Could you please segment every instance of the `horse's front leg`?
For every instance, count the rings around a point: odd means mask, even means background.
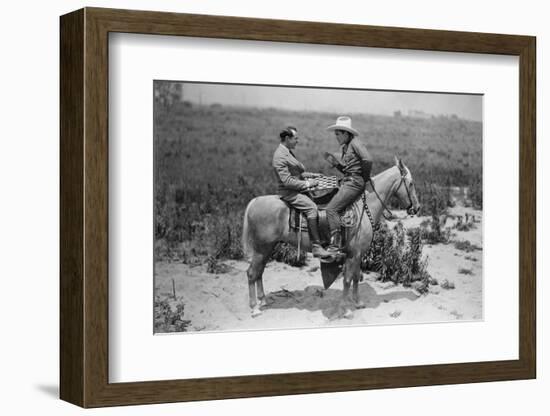
[[[343,317],[347,319],[352,319],[353,317],[352,303],[350,297],[350,289],[354,274],[354,270],[355,266],[354,263],[353,258],[349,258],[346,262],[344,266],[343,279],[343,290],[341,302],[341,307],[343,310]]]
[[[358,286],[361,274],[360,267],[360,258],[358,255],[347,259],[344,270],[343,289],[342,301],[343,313],[344,318],[348,319],[352,319],[354,314],[352,307],[359,309],[365,308],[365,304],[359,299]],[[349,292],[353,281],[352,296],[350,300],[350,294]]]
[[[358,287],[359,289],[359,283],[361,275],[361,271],[359,270],[357,274],[353,277],[353,281],[352,298],[356,309],[362,309],[366,307],[366,304],[360,299],[359,294]]]
[[[267,302],[264,290],[263,283],[263,272],[262,270],[262,275],[260,275],[259,279],[256,280],[257,298],[258,299],[260,308],[267,306]],[[265,269],[265,265],[264,263],[264,267]]]
[[[351,277],[344,271],[343,288],[343,293],[341,301],[341,308],[343,311],[343,317],[347,319],[353,319],[353,312],[350,305],[349,291],[351,284]]]
[[[355,273],[353,277],[353,291],[352,295],[354,304],[357,309],[361,309],[366,308],[366,303],[360,299],[359,292],[359,282],[362,276],[361,267],[361,254],[357,254],[356,261],[357,262],[354,266]],[[372,243],[373,237],[371,233],[371,235],[367,234],[366,240],[370,240],[368,245],[362,247],[360,253],[368,253],[370,246]]]

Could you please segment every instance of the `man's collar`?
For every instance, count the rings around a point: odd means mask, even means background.
[[[292,154],[292,151],[286,146],[283,144],[281,142],[279,146],[281,147],[287,152],[291,154]]]

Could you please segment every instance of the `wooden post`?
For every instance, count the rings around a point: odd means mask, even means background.
[[[297,261],[299,262],[301,251],[301,246],[302,226],[302,218],[303,216],[300,212],[299,217],[298,235],[297,238]]]

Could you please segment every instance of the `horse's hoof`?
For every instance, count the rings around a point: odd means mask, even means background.
[[[353,319],[354,315],[353,311],[349,309],[348,309],[344,312],[343,317],[343,318],[348,319]]]
[[[259,307],[254,307],[252,311],[251,312],[251,317],[254,318],[258,317],[258,316],[262,315],[262,312]]]
[[[260,308],[268,306],[267,305],[267,301],[265,297],[261,299],[260,304]]]
[[[362,301],[357,301],[359,302],[355,302],[355,305],[356,309],[362,309],[366,308],[366,304]]]

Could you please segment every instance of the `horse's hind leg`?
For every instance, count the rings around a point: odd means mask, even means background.
[[[262,275],[266,264],[267,257],[260,253],[254,253],[251,260],[247,273],[249,289],[249,305],[251,309],[252,318],[261,315],[260,307],[265,305],[265,295],[263,287]],[[261,303],[257,303],[259,299]]]

